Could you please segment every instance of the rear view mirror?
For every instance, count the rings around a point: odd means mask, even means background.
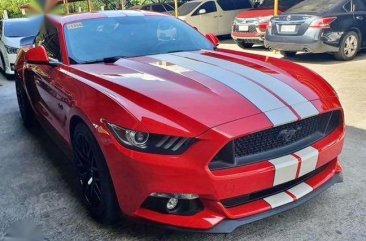
[[[206,39],[208,39],[216,48],[219,44],[219,40],[214,34],[210,33],[209,33],[205,35]]]
[[[32,64],[49,64],[50,62],[49,58],[45,49],[43,46],[37,46],[37,47],[29,49],[26,53],[25,58],[26,62]]]
[[[198,15],[201,15],[206,13],[206,9],[200,9],[198,13],[200,14]]]
[[[24,48],[27,47],[32,47],[35,41],[35,36],[28,36],[30,37],[25,37],[20,40],[20,47]]]

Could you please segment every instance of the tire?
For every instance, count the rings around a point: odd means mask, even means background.
[[[86,125],[82,123],[78,123],[74,129],[72,136],[72,143],[75,167],[78,175],[80,191],[82,195],[82,198],[88,210],[93,218],[104,224],[112,224],[116,222],[120,219],[120,209],[117,200],[112,182],[106,162],[102,152],[94,136]]]
[[[350,31],[341,40],[339,52],[335,53],[334,55],[335,59],[339,60],[340,61],[348,61],[354,59],[360,49],[361,45],[359,36],[356,32],[352,31]]]
[[[20,79],[16,77],[15,81],[18,104],[23,123],[25,127],[30,129],[36,125],[37,121],[32,108],[30,104],[30,102],[22,84]]]
[[[247,43],[244,41],[238,41],[237,44],[240,48],[245,49],[252,48],[254,44],[252,43]]]
[[[297,52],[289,51],[282,51],[280,52],[284,57],[289,58],[295,57]]]

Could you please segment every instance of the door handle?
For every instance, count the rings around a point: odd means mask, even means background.
[[[359,20],[363,20],[364,19],[363,16],[356,16],[356,19]]]

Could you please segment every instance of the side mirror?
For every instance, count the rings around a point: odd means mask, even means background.
[[[214,34],[210,33],[209,33],[205,35],[206,39],[208,39],[216,48],[219,44],[219,40]]]
[[[200,9],[198,13],[199,15],[206,14],[206,9]]]
[[[38,46],[28,50],[25,55],[25,59],[27,63],[34,64],[49,64],[50,62],[50,60],[44,47],[42,46]]]

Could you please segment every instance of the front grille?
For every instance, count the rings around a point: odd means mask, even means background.
[[[210,164],[210,169],[214,170],[234,167],[272,159],[290,154],[307,147],[313,144],[331,133],[340,125],[342,116],[340,111],[335,111],[322,114],[266,130],[262,131],[242,137],[236,139],[224,147]]]
[[[298,185],[313,177],[326,169],[328,165],[325,165],[301,177],[294,180],[265,190],[245,195],[237,197],[226,199],[221,201],[225,208],[232,208],[238,206],[261,199],[280,193],[292,188],[293,187]]]

